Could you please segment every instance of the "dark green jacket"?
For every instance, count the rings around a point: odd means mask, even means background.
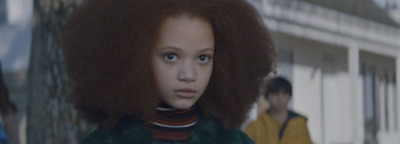
[[[254,142],[244,133],[238,129],[234,128],[227,130],[223,129],[216,121],[199,116],[199,118],[194,128],[191,132],[190,137],[192,138],[187,142],[190,144],[254,144]],[[162,144],[160,141],[153,139],[150,131],[144,132],[139,122],[133,122],[130,124],[126,124],[122,126],[118,126],[115,128],[107,132],[106,133],[102,127],[93,132],[84,139],[80,144]]]

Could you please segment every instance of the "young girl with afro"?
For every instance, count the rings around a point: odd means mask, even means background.
[[[256,101],[263,78],[273,70],[275,52],[269,33],[257,11],[244,0],[88,0],[82,4],[66,23],[61,35],[68,74],[73,85],[73,92],[72,99],[78,111],[91,123],[98,124],[99,128],[86,137],[81,144],[131,144],[142,143],[157,144],[168,143],[191,144],[245,144],[254,143],[249,137],[237,128],[243,123],[252,104]]]

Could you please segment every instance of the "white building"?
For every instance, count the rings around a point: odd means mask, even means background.
[[[308,125],[313,142],[319,144],[362,144],[366,143],[393,144],[400,144],[400,91],[400,62],[400,26],[391,19],[371,0],[249,0],[258,8],[272,34],[277,46],[280,55],[278,73],[288,78],[293,83],[293,99],[291,107],[296,111],[308,117]]]

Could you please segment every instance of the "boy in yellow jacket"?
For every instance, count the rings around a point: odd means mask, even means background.
[[[290,83],[285,79],[281,77],[277,77],[272,79],[268,82],[266,92],[264,96],[269,101],[270,107],[267,112],[262,112],[255,121],[251,122],[246,129],[246,133],[254,140],[256,144],[312,144],[309,134],[307,126],[307,118],[298,114],[287,109],[287,105],[292,96],[292,87]]]

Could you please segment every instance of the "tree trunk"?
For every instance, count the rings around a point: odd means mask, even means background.
[[[30,63],[28,75],[28,102],[27,141],[28,144],[77,144],[84,137],[93,130],[93,126],[86,124],[74,109],[70,101],[71,88],[69,85],[59,39],[58,38],[60,29],[70,15],[83,0],[34,0],[33,28],[33,32],[31,52]]]

